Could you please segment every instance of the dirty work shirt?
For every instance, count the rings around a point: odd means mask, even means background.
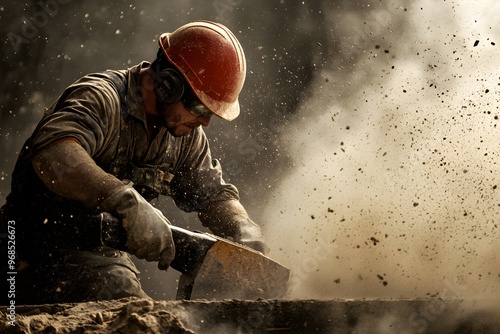
[[[170,183],[171,193],[178,207],[189,212],[202,210],[209,202],[239,198],[235,186],[223,182],[220,164],[212,159],[205,133],[200,127],[183,137],[175,137],[169,134],[166,127],[160,127],[149,145],[145,111],[142,102],[139,81],[139,74],[142,67],[149,66],[149,63],[143,63],[127,71],[119,71],[128,81],[126,88],[126,107],[128,114],[125,121],[120,108],[120,98],[115,89],[108,80],[91,75],[84,77],[68,88],[59,101],[47,113],[34,134],[31,145],[31,152],[37,152],[40,148],[68,135],[77,139],[97,164],[106,171],[115,174],[111,164],[116,154],[124,126],[121,122],[127,122],[130,140],[124,154],[126,159],[137,167],[162,165],[174,176]]]
[[[144,62],[127,70],[115,71],[123,84],[122,97],[114,82],[98,74],[87,75],[68,87],[55,103],[47,110],[34,132],[21,151],[12,176],[12,189],[2,210],[3,220],[16,220],[17,249],[22,259],[33,265],[48,258],[64,259],[68,256],[54,256],[53,249],[77,249],[81,251],[92,251],[86,243],[87,237],[84,232],[76,237],[66,237],[65,232],[74,230],[79,218],[91,214],[84,205],[61,197],[47,189],[33,170],[32,159],[37,151],[61,138],[74,137],[103,170],[124,180],[149,174],[142,171],[153,171],[152,175],[168,175],[163,185],[148,187],[148,178],[134,182],[140,192],[149,200],[161,194],[172,196],[177,206],[186,212],[199,211],[211,202],[239,198],[237,188],[223,181],[220,163],[211,157],[207,139],[203,130],[199,127],[183,137],[175,137],[169,134],[165,127],[160,127],[153,139],[149,141],[144,108],[142,102],[139,81],[140,70],[150,65]],[[74,262],[70,265],[58,263],[58,268],[73,268]],[[131,261],[124,266],[122,258],[120,265],[136,270]],[[108,265],[108,256],[104,262]]]

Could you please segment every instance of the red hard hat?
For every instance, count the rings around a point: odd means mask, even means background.
[[[163,33],[159,39],[159,45],[168,59],[184,77],[200,101],[216,115],[226,120],[231,121],[239,115],[240,109],[238,97],[244,83],[246,72],[246,63],[243,49],[235,36],[228,28],[221,24],[207,21],[196,21],[182,26],[171,33]]]

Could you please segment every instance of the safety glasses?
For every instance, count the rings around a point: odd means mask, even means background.
[[[187,95],[182,98],[182,100],[183,106],[193,115],[197,117],[209,117],[213,115],[213,114],[195,95],[191,93],[192,94],[184,94]]]

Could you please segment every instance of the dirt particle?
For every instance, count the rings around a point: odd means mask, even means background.
[[[386,280],[385,279],[383,275],[377,274],[377,277],[381,282],[383,286],[387,286],[388,285],[388,281]]]

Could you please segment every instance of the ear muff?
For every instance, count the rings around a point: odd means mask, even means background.
[[[158,100],[162,103],[172,103],[178,101],[182,96],[184,94],[185,86],[184,80],[180,74],[175,70],[170,68],[166,68],[154,73],[155,81],[154,79],[153,88],[154,92]]]

